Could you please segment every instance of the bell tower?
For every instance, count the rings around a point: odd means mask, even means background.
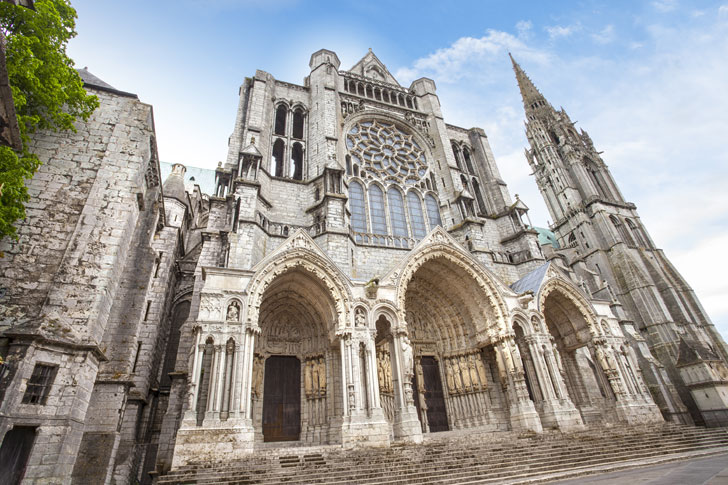
[[[691,366],[699,365],[696,360],[714,363],[724,368],[728,357],[726,345],[703,308],[692,289],[650,237],[640,219],[634,204],[625,200],[609,170],[586,131],[577,129],[564,109],[555,110],[511,56],[526,115],[526,133],[530,148],[524,152],[554,223],[551,227],[562,249],[557,251],[589,284],[589,290],[594,297],[612,299],[614,312],[619,315],[625,329],[646,340],[652,355],[656,357],[675,383],[680,397],[697,423],[715,424],[718,413],[695,398],[694,379],[687,378]],[[722,389],[727,383],[719,380],[712,384],[701,381],[700,386],[712,385]],[[692,350],[690,360],[683,355],[688,347]],[[723,412],[724,418],[728,425],[728,413]],[[669,405],[661,406],[664,415]]]

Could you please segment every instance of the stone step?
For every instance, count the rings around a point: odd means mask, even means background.
[[[581,445],[562,444],[556,448],[556,452],[550,450],[554,447],[526,446],[519,450],[510,450],[509,460],[517,459],[520,455],[525,454],[551,460],[558,456],[565,454],[573,456],[581,456],[589,452],[589,448]],[[370,467],[375,466],[379,463],[388,463],[390,471],[396,463],[403,463],[410,466],[415,459],[419,464],[441,461],[445,458],[449,458],[448,455],[435,455],[428,457],[401,457],[397,460],[389,459],[368,459],[362,458]],[[622,451],[629,451],[636,450],[646,445],[634,443],[626,444],[612,443],[606,448],[599,442],[599,452],[603,453],[611,449]],[[265,464],[254,467],[243,468],[239,466],[233,467],[226,467],[225,474],[251,472],[262,470],[272,471]],[[474,454],[470,452],[465,454],[454,452],[460,462],[467,461],[489,459],[493,452],[482,455]],[[330,456],[327,463],[331,469],[341,468],[337,460]],[[657,444],[652,443],[647,446],[660,446],[664,448],[676,439],[668,441],[664,440]],[[203,471],[191,472],[200,479],[208,474]],[[316,457],[316,464],[322,465],[321,457]],[[350,468],[351,462],[347,461],[345,471]],[[177,474],[180,479],[187,474]],[[728,435],[724,434],[723,438],[728,440]],[[303,473],[302,469],[295,473]],[[309,457],[306,461],[313,461]],[[693,439],[690,443],[696,443]],[[212,471],[213,475],[218,472]],[[494,465],[493,460],[489,462]],[[677,441],[684,444],[684,441]],[[501,450],[495,450],[496,453]]]
[[[441,483],[459,483],[472,480],[476,483],[542,474],[644,458],[710,449],[728,449],[728,433],[719,429],[710,430],[666,424],[658,429],[646,428],[626,431],[621,429],[593,429],[585,432],[567,433],[549,432],[539,435],[510,436],[504,441],[502,437],[473,434],[468,437],[448,436],[441,440],[430,437],[421,445],[396,445],[385,449],[366,448],[353,451],[334,446],[303,448],[299,450],[288,448],[270,449],[262,456],[255,454],[246,459],[226,464],[205,464],[189,465],[159,478],[158,484],[224,483],[228,484],[303,483],[351,483],[352,477],[361,484],[392,483],[428,483],[436,479]]]

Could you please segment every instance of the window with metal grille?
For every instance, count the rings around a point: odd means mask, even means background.
[[[28,381],[25,393],[22,399],[22,404],[45,404],[51,387],[53,383],[57,370],[57,366],[42,364],[36,364],[30,379]]]

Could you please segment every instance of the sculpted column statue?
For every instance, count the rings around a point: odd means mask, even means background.
[[[309,359],[305,361],[304,368],[304,386],[305,394],[307,399],[311,399],[314,391],[313,386],[313,362]]]
[[[446,374],[446,379],[448,391],[452,395],[456,394],[456,389],[451,360],[450,358],[444,359]]]
[[[317,361],[318,371],[318,389],[321,396],[325,396],[326,394],[327,381],[326,370],[326,364],[325,357],[321,356]]]
[[[472,385],[469,370],[463,354],[458,358],[456,358],[456,362],[457,362],[460,374],[463,380],[463,390],[466,394],[472,390]]]
[[[476,369],[478,374],[481,387],[481,390],[485,391],[487,388],[487,374],[485,366],[483,362],[481,354],[474,354],[474,358],[476,366]]]
[[[479,389],[479,382],[475,364],[474,359],[476,357],[473,353],[469,355],[465,356],[470,377],[471,384],[473,392],[477,392]]]

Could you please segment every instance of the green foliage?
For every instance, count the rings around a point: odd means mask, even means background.
[[[30,179],[40,165],[38,157],[29,151],[29,135],[39,130],[75,130],[73,123],[78,117],[86,121],[98,104],[98,98],[86,93],[81,80],[66,52],[67,42],[76,35],[75,28],[76,13],[67,0],[35,0],[35,11],[0,1],[0,27],[7,40],[6,56],[8,75],[24,148],[19,155],[6,147],[0,147],[0,183],[2,190],[0,201],[0,238],[9,235],[16,238],[16,231],[12,224],[25,216],[23,203],[29,201],[24,179]]]

